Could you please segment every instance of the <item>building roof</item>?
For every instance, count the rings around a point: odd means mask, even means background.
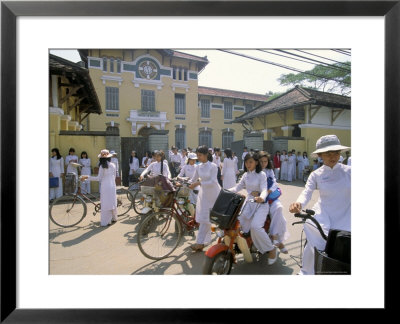
[[[62,58],[52,54],[49,54],[49,73],[53,75],[55,74],[64,76],[69,79],[70,85],[83,85],[83,87],[77,91],[77,96],[84,99],[79,103],[80,107],[86,107],[80,111],[83,113],[94,113],[101,114],[102,112],[99,100],[93,84],[90,77],[89,72],[86,68],[82,67],[79,63],[75,63]]]
[[[281,95],[266,103],[261,105],[250,111],[236,118],[233,122],[241,122],[258,116],[270,114],[286,110],[292,108],[302,106],[309,104],[335,108],[351,109],[351,97],[325,92],[315,90],[296,86],[296,87]]]
[[[209,62],[207,58],[207,56],[203,57],[201,57],[185,53],[173,50],[173,55],[174,57],[178,57],[186,59],[189,59],[195,61],[202,62],[208,64]]]
[[[157,51],[166,56],[180,58],[193,61],[197,63],[199,72],[202,71],[209,62],[206,56],[205,57],[201,57],[185,53],[170,49],[158,49]],[[88,49],[78,49],[78,52],[82,60],[87,64]]]
[[[268,96],[266,95],[257,94],[253,93],[243,92],[231,90],[214,88],[208,87],[199,86],[198,89],[198,93],[199,95],[203,95],[219,97],[227,97],[231,98],[247,100],[256,101],[260,101],[264,102],[268,100]]]

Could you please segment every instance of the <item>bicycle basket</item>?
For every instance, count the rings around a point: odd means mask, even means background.
[[[347,263],[331,258],[323,251],[321,251],[314,247],[315,256],[314,263],[314,269],[316,275],[338,275],[351,274],[351,264]]]
[[[172,207],[174,200],[174,192],[168,191],[169,190],[164,190],[157,188],[153,188],[154,190],[153,199],[154,197],[155,205],[160,208],[165,208]]]
[[[225,229],[230,227],[235,216],[238,210],[242,204],[245,198],[237,194],[224,189],[221,190],[213,207],[210,212],[210,221],[218,225],[221,229]]]
[[[67,194],[71,194],[75,193],[76,189],[76,175],[73,173],[67,173],[65,177],[64,193]]]
[[[143,194],[150,195],[154,195],[155,191],[155,187],[141,185],[140,188],[140,192]]]
[[[190,193],[190,189],[186,186],[184,186],[180,188],[177,194],[178,197],[188,197]]]

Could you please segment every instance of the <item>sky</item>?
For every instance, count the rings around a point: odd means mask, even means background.
[[[278,79],[281,75],[291,73],[298,73],[287,69],[251,59],[212,49],[177,49],[175,50],[202,57],[207,56],[209,63],[199,75],[199,86],[205,86],[261,94],[267,94],[269,91],[282,93],[292,88],[292,86],[280,86]],[[288,56],[288,54],[272,50],[268,50],[269,53],[254,49],[249,50],[237,49],[232,49],[231,51],[275,63],[298,69],[302,71],[310,70],[315,66],[314,64],[306,63],[276,55],[277,54]],[[303,51],[341,62],[350,61],[351,57],[347,55],[339,53],[330,49],[322,49],[320,50],[308,49]],[[79,53],[75,50],[50,50],[52,54],[57,55],[74,62],[80,61]],[[328,63],[334,64],[334,62],[326,60],[302,53],[296,50],[284,50],[292,53]],[[305,60],[298,57],[296,58],[300,60]]]

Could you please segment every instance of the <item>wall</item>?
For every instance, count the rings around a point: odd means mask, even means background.
[[[306,139],[305,144],[305,150],[309,157],[311,165],[312,159],[311,154],[316,148],[316,143],[318,139],[322,136],[327,135],[337,135],[342,145],[351,147],[351,130],[334,129],[330,128],[331,129],[319,128],[301,128],[302,136]],[[345,157],[345,153],[342,153],[342,156]]]

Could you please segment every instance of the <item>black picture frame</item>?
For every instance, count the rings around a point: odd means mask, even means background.
[[[399,227],[396,204],[399,200],[398,177],[399,146],[400,70],[400,1],[284,1],[129,1],[119,2],[107,1],[99,2],[93,7],[91,1],[73,1],[69,2],[53,1],[5,1],[1,3],[1,167],[1,322],[10,323],[75,323],[98,322],[105,323],[114,322],[123,323],[168,322],[183,323],[216,322],[227,321],[237,316],[243,310],[220,309],[212,312],[196,309],[149,309],[16,309],[16,176],[16,126],[16,20],[18,16],[212,16],[385,16],[385,150],[390,156],[386,154],[385,161],[385,256],[391,255],[393,248],[392,237],[398,237]],[[390,290],[395,288],[392,279],[398,282],[387,264],[389,258],[385,257],[385,309],[391,309],[394,303],[390,298]],[[253,310],[252,316],[266,318],[265,310]],[[365,208],[375,208],[378,218],[383,216],[382,206],[369,206]],[[373,152],[367,152],[368,163],[376,163],[372,160]],[[375,188],[371,184],[371,195]],[[378,161],[377,167],[383,167]]]

